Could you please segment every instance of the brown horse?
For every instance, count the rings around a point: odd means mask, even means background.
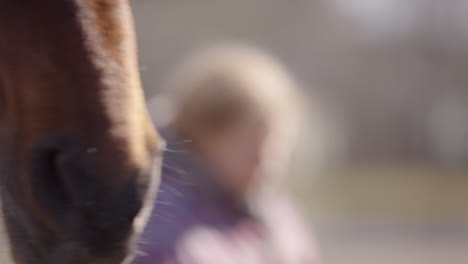
[[[159,177],[159,166],[157,162],[153,173],[154,158],[159,156],[159,139],[147,115],[137,67],[135,45],[131,17],[127,1],[121,0],[0,0],[0,172],[3,212],[9,236],[14,262],[22,264],[114,264],[124,262],[147,215]]]

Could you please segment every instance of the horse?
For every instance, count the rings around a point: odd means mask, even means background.
[[[0,0],[0,178],[2,209],[13,261],[17,264],[107,264],[126,263],[151,209],[154,193],[159,183],[162,140],[152,125],[146,108],[137,65],[136,44],[130,8],[127,0]]]

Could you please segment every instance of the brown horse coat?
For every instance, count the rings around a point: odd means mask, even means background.
[[[0,0],[0,180],[4,214],[15,262],[23,264],[67,264],[76,263],[117,264],[124,260],[145,220],[152,194],[159,178],[159,166],[153,171],[154,158],[161,143],[147,116],[138,72],[132,22],[127,0]]]

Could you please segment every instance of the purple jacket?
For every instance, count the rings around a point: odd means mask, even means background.
[[[208,171],[200,167],[201,163],[196,161],[186,148],[187,143],[166,137],[168,149],[164,155],[161,185],[152,214],[142,235],[139,245],[139,252],[132,264],[159,264],[168,259],[172,259],[175,254],[175,247],[179,239],[193,227],[203,225],[222,230],[232,227],[240,221],[251,217],[246,210],[236,204],[233,199],[224,194],[211,180]]]

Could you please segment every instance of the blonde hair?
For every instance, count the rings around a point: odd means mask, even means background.
[[[217,133],[227,129],[238,121],[250,116],[257,116],[267,123],[269,128],[264,150],[266,173],[281,173],[286,168],[280,168],[282,164],[287,165],[296,137],[302,104],[298,92],[297,85],[285,68],[268,53],[252,46],[236,43],[237,44],[217,45],[203,50],[187,60],[173,76],[167,87],[173,106],[174,115],[171,126],[178,135],[186,139],[191,139],[197,132],[210,133]]]

